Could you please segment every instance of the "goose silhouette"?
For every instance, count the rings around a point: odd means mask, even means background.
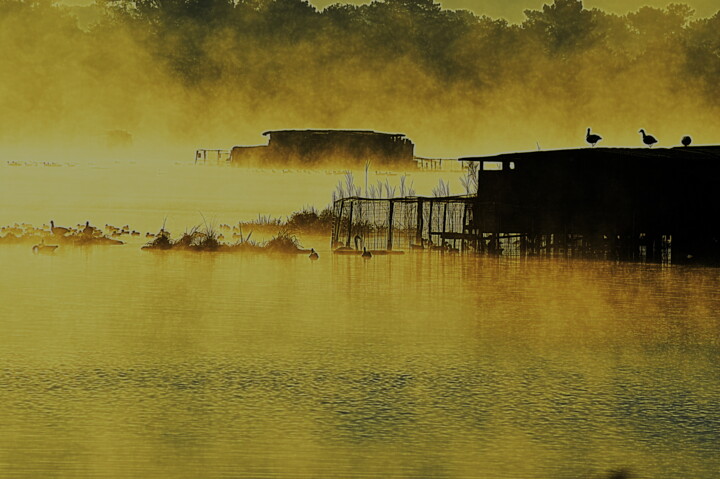
[[[640,131],[638,132],[642,134],[643,139],[643,143],[651,147],[659,141],[657,139],[651,135],[646,134],[645,130],[643,129],[638,130]]]
[[[310,261],[311,260],[315,260],[319,259],[319,256],[317,252],[312,248],[311,247],[311,252],[309,256]]]
[[[61,227],[56,227],[54,224],[54,220],[51,220],[50,223],[51,228],[51,233],[54,235],[58,235],[62,236],[68,233],[69,232],[69,228]]]
[[[590,144],[593,147],[600,141],[602,140],[602,137],[596,134],[591,134],[591,128],[587,128],[586,138],[586,142]]]
[[[95,234],[96,228],[89,225],[89,221],[86,221],[85,227],[83,228],[82,233],[87,236],[91,236]]]
[[[369,259],[372,257],[372,253],[369,251],[364,247],[363,248],[363,252],[361,256],[365,259]]]

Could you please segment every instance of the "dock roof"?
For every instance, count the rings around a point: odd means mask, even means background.
[[[270,135],[276,133],[295,133],[299,134],[303,133],[308,134],[325,134],[329,135],[334,134],[344,134],[361,135],[374,136],[372,135],[381,136],[404,137],[407,135],[400,133],[391,133],[379,132],[372,130],[354,130],[332,129],[321,130],[319,129],[314,129],[296,130],[291,129],[287,130],[269,130],[262,133],[264,135]]]
[[[458,158],[458,161],[476,162],[481,161],[500,161],[504,160],[513,161],[521,160],[568,159],[588,158],[593,159],[606,158],[647,160],[651,159],[682,160],[720,160],[720,145],[702,145],[686,147],[681,146],[669,148],[607,148],[603,147],[550,150],[505,153],[497,155],[469,157]]]

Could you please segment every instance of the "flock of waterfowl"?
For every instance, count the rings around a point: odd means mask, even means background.
[[[36,254],[53,252],[61,245],[74,245],[78,246],[97,245],[120,245],[125,243],[119,238],[128,237],[143,237],[151,239],[158,235],[150,232],[143,234],[127,225],[117,227],[107,224],[102,228],[90,225],[90,221],[70,227],[56,225],[53,219],[48,224],[44,224],[39,227],[25,223],[16,223],[12,225],[0,227],[0,243],[10,244],[25,243],[34,243],[32,249]]]
[[[227,232],[227,236],[234,239],[234,243],[223,243],[225,235],[214,230],[200,231],[197,227],[185,232],[180,238],[173,240],[170,233],[163,227],[156,233],[147,232],[143,234],[127,225],[117,227],[107,224],[102,228],[91,225],[89,221],[72,227],[61,226],[52,221],[37,228],[31,224],[23,223],[0,227],[0,244],[31,244],[33,254],[52,254],[61,246],[121,245],[125,243],[117,238],[146,236],[149,240],[142,249],[157,250],[222,251],[241,251],[298,254],[309,253],[310,260],[316,260],[320,257],[314,249],[307,250],[302,248],[296,238],[288,233],[282,231],[268,241],[260,243],[250,240],[252,232],[244,237],[240,223],[236,226],[221,225],[219,229]]]
[[[52,219],[49,224],[45,224],[40,227],[25,223],[0,227],[0,243],[10,244],[17,243],[33,243],[32,251],[37,254],[42,253],[46,254],[54,252],[60,245],[114,245],[123,244],[123,241],[111,238],[98,228],[91,226],[88,222],[71,227],[57,226]]]
[[[131,236],[140,236],[140,232],[132,229],[127,225],[118,228],[108,224],[103,228],[92,226],[89,221],[72,227],[59,226],[52,220],[47,224],[38,227],[25,223],[0,227],[0,244],[32,244],[31,250],[35,254],[52,254],[61,246],[121,245],[125,243],[114,237]],[[144,236],[152,239],[144,245],[142,249],[155,250],[222,251],[243,251],[276,253],[307,254],[310,260],[315,261],[319,259],[319,253],[313,248],[307,250],[300,247],[296,238],[288,233],[281,232],[270,240],[262,243],[257,243],[250,240],[251,233],[244,237],[240,225],[234,227],[227,225],[220,225],[220,230],[229,231],[237,241],[231,244],[220,242],[224,235],[211,231],[202,232],[196,228],[185,232],[178,240],[172,240],[169,232],[162,228],[156,234],[148,232]],[[339,248],[335,253],[357,255],[367,260],[373,257],[373,253],[362,246],[362,251],[349,248]]]
[[[590,147],[595,147],[597,143],[604,139],[599,135],[591,132],[591,128],[588,126],[586,134],[586,142],[592,146]],[[658,143],[658,141],[653,135],[647,134],[643,128],[638,131],[642,136],[642,142],[647,146],[651,148],[654,145]],[[681,138],[681,144],[686,147],[692,143],[692,137],[686,135]]]
[[[54,167],[58,167],[65,166],[62,164],[54,162],[42,161],[44,162],[30,161],[31,162],[26,161],[22,162],[13,160],[9,160],[5,162],[9,166],[17,167],[20,166],[35,166]],[[77,164],[71,163],[64,164],[70,166],[75,166]]]

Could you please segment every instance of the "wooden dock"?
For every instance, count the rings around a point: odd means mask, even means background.
[[[362,243],[370,249],[427,249],[511,255],[558,255],[658,262],[720,264],[720,195],[715,193],[720,177],[720,146],[663,149],[595,148],[506,154],[490,157],[461,158],[462,162],[478,163],[478,194],[444,197],[410,197],[379,200],[359,197],[339,199],[335,204],[336,223],[333,232],[333,242],[355,247]]]

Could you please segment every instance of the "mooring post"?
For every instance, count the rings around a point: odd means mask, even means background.
[[[446,201],[444,204],[443,218],[443,222],[441,240],[441,246],[444,247],[445,245],[445,238],[447,219],[447,210],[448,204]]]
[[[422,245],[423,218],[423,201],[418,199],[417,210],[417,222],[416,239],[416,243]]]
[[[500,214],[497,202],[493,202],[493,235],[492,252],[495,254],[500,254]]]
[[[350,248],[351,240],[352,225],[353,215],[353,211],[354,201],[350,201],[350,207],[348,219],[348,234],[346,243],[346,247]]]
[[[430,244],[432,245],[432,230],[433,226],[432,222],[433,216],[433,210],[434,202],[430,201],[429,213],[428,228],[428,239]]]
[[[661,249],[659,246],[659,235],[652,233],[646,234],[646,257],[647,261],[652,262],[659,262],[661,259]]]
[[[463,252],[466,250],[466,242],[465,238],[467,233],[467,221],[468,203],[463,203],[463,207],[462,230],[462,234],[463,234],[461,242],[461,248]]]
[[[335,245],[339,240],[339,235],[342,218],[342,214],[344,209],[344,200],[341,199],[339,209],[336,202],[334,208],[334,223],[331,247],[331,249],[335,247]]]
[[[389,200],[388,223],[387,247],[387,250],[390,251],[392,250],[393,236],[393,222],[394,204],[393,200]]]

